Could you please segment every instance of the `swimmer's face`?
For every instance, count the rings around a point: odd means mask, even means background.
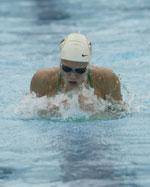
[[[71,87],[78,87],[80,85],[86,80],[87,70],[88,63],[70,61],[66,60],[61,60],[61,72],[63,76],[65,83],[66,83]]]

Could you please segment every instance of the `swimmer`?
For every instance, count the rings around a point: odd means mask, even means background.
[[[92,50],[91,42],[83,35],[79,33],[71,33],[60,42],[60,66],[56,67],[38,70],[34,75],[31,81],[30,87],[30,91],[35,93],[37,97],[45,96],[50,97],[54,96],[59,93],[66,93],[74,90],[77,92],[84,86],[88,89],[93,87],[94,93],[97,97],[105,100],[110,99],[114,101],[121,102],[122,98],[120,86],[120,82],[118,76],[110,69],[102,67],[93,66],[90,64],[91,60],[91,56]],[[80,94],[79,99],[80,104],[85,102],[87,98],[81,95]]]

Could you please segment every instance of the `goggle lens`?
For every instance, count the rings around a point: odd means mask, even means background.
[[[86,72],[87,68],[71,68],[67,66],[63,65],[62,66],[63,71],[67,73],[71,72],[75,72],[79,74],[82,74]]]

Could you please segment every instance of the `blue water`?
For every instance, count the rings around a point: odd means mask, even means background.
[[[0,102],[0,186],[5,187],[16,187],[20,186],[25,187],[76,187],[74,186],[115,187],[125,186],[132,187],[150,187],[150,181],[150,82],[150,5],[149,0],[140,0],[128,1],[114,0],[110,1],[106,0],[95,0],[91,1],[83,0],[59,0],[55,1],[51,0],[0,0],[0,7]],[[92,62],[97,65],[112,68],[119,76],[121,80],[123,97],[128,106],[128,115],[122,118],[105,120],[101,119],[79,119],[65,120],[40,117],[34,115],[34,105],[27,96],[29,92],[30,80],[37,69],[59,65],[59,54],[58,43],[67,33],[78,31],[87,35],[93,44],[93,55]]]

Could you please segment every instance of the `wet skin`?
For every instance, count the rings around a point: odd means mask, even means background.
[[[30,90],[31,92],[35,92],[38,97],[45,96],[52,96],[56,95],[58,91],[57,89],[57,85],[60,74],[61,72],[62,76],[62,79],[60,87],[61,87],[61,91],[64,92],[70,91],[74,89],[78,89],[82,84],[88,84],[87,81],[87,72],[80,74],[73,72],[67,73],[62,70],[61,64],[63,64],[71,68],[84,68],[88,66],[88,63],[76,62],[64,60],[61,60],[60,67],[58,67],[42,69],[36,72],[32,78],[30,86]],[[94,93],[96,96],[101,98],[105,100],[109,98],[110,100],[110,98],[116,101],[122,101],[122,98],[119,79],[115,73],[110,69],[101,67],[93,66],[91,68],[90,66],[91,72],[91,76],[93,84]]]

